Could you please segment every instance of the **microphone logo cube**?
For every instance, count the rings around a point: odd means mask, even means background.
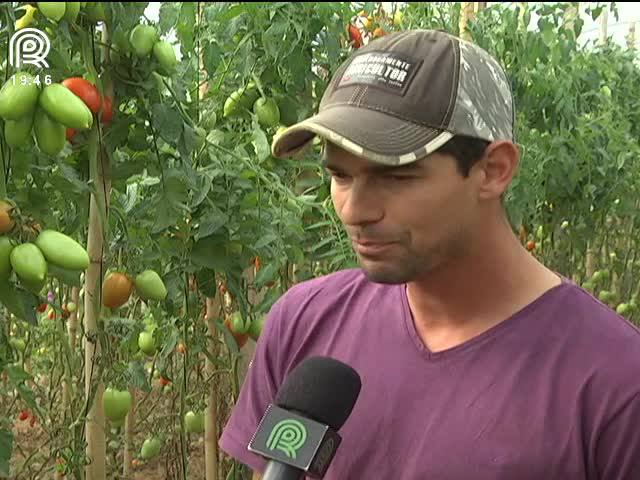
[[[341,441],[340,436],[328,426],[293,412],[270,404],[248,446],[248,450],[271,460],[277,461],[303,471],[312,478],[322,478],[329,466]]]

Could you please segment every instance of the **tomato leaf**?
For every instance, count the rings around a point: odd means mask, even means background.
[[[231,267],[229,257],[226,253],[223,242],[214,236],[209,236],[198,240],[193,246],[191,254],[191,261],[194,266],[210,268],[216,270],[225,270]]]
[[[0,303],[4,305],[10,312],[18,318],[27,322],[33,325],[37,325],[36,308],[39,302],[37,296],[27,291],[17,288],[12,284],[3,282],[0,286]]]
[[[194,48],[194,26],[196,23],[196,6],[199,5],[195,2],[184,2],[182,4],[178,21],[177,31],[181,44],[183,52],[187,51],[192,51]]]
[[[281,49],[287,32],[290,27],[289,23],[282,21],[272,22],[270,27],[262,34],[262,43],[265,50],[268,55],[274,58],[278,58],[280,49]]]
[[[151,387],[147,378],[147,374],[143,365],[140,360],[130,361],[126,375],[129,380],[129,384],[145,392],[151,392]]]
[[[42,412],[35,399],[35,396],[31,389],[24,383],[27,380],[32,380],[33,376],[28,373],[20,366],[15,364],[13,365],[6,365],[5,369],[10,386],[11,385],[17,390],[20,396],[31,409],[41,414]]]
[[[165,193],[165,199],[173,206],[177,208],[188,209],[188,205],[187,205],[189,193],[188,187],[185,183],[185,175],[180,171],[173,169],[165,173],[164,189]]]
[[[252,137],[252,144],[256,153],[259,162],[262,162],[270,156],[271,152],[271,148],[264,131],[258,127],[254,129]]]
[[[278,265],[275,263],[269,263],[269,264],[261,268],[258,272],[254,280],[254,284],[258,289],[262,287],[269,281],[274,280],[276,275],[278,272]]]
[[[152,108],[152,115],[153,127],[164,140],[171,144],[176,144],[182,135],[183,127],[182,117],[178,111],[165,104],[154,104]]]
[[[80,272],[64,269],[55,265],[48,263],[49,276],[56,278],[64,284],[81,288],[82,284],[80,278]]]
[[[220,61],[223,55],[223,51],[217,43],[211,42],[206,42],[203,49],[203,60],[204,66],[209,75],[213,76],[219,67]]]
[[[173,2],[162,2],[160,7],[159,16],[159,22],[158,26],[161,33],[168,33],[176,24],[178,20],[178,9],[179,3]]]
[[[200,223],[198,231],[195,238],[198,240],[201,238],[207,237],[219,230],[219,228],[223,226],[228,223],[229,217],[221,211],[216,208],[207,211],[207,216],[205,220],[201,223]]]
[[[13,439],[13,435],[12,431],[5,429],[0,429],[0,474],[8,477],[10,474],[10,461],[12,457]]]

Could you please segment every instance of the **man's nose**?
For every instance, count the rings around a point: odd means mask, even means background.
[[[383,199],[380,191],[376,187],[374,183],[365,179],[358,178],[353,180],[349,188],[345,191],[341,193],[342,198],[337,200],[340,202],[338,213],[344,223],[348,225],[357,225],[374,223],[379,221],[384,217]]]

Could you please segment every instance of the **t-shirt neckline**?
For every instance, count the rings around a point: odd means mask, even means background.
[[[397,291],[400,297],[403,321],[407,333],[418,352],[424,359],[432,361],[439,361],[452,358],[498,335],[504,330],[508,328],[522,318],[550,296],[572,284],[572,281],[560,274],[554,272],[560,277],[561,283],[552,287],[543,293],[541,295],[506,319],[472,338],[458,345],[442,350],[435,352],[432,351],[425,345],[420,337],[414,324],[413,317],[408,301],[407,292],[407,283],[403,283],[398,286]]]

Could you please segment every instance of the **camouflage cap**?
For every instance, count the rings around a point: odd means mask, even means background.
[[[491,141],[500,140],[514,141],[514,109],[512,92],[504,70],[486,51],[476,45],[444,32],[429,30],[411,30],[386,35],[371,42],[351,56],[340,66],[325,91],[317,114],[290,127],[274,139],[272,151],[274,157],[291,157],[309,146],[316,135],[341,147],[355,155],[388,165],[401,165],[420,159],[435,151],[457,134]]]

